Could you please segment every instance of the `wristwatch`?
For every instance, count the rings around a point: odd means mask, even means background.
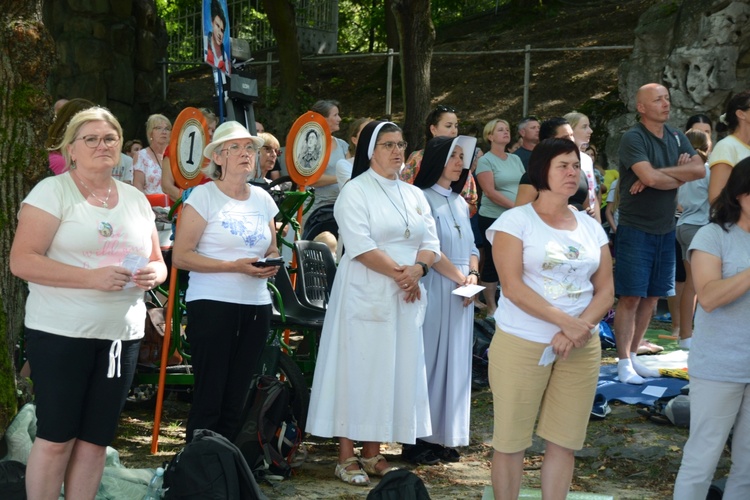
[[[426,263],[419,261],[417,261],[416,264],[422,267],[422,275],[423,277],[427,275],[430,268],[429,267]]]

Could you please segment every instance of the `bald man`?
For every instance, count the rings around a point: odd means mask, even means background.
[[[54,114],[57,115],[62,107],[67,103],[69,102],[69,100],[64,98],[61,98],[55,102],[53,109],[54,109]]]
[[[616,243],[615,290],[619,296],[614,323],[618,357],[618,373],[621,383],[642,384],[645,377],[659,377],[659,371],[647,368],[636,360],[636,352],[648,326],[656,303],[661,296],[674,296],[675,260],[675,217],[677,188],[686,182],[702,178],[705,174],[703,162],[682,132],[667,125],[670,113],[670,99],[668,90],[660,84],[652,83],[639,88],[636,97],[636,108],[641,121],[623,135],[619,148],[620,174],[619,188],[620,200]]]

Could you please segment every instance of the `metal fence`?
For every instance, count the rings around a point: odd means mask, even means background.
[[[524,67],[523,116],[528,115],[529,105],[529,92],[531,77],[532,53],[553,52],[581,52],[619,50],[633,50],[633,45],[552,48],[534,48],[530,45],[526,45],[524,49],[512,49],[465,52],[458,51],[454,52],[433,51],[433,58],[446,57],[460,57],[486,55],[513,54],[524,54],[525,62]],[[397,52],[390,50],[388,52],[374,53],[326,55],[310,56],[304,60],[323,60],[352,59],[372,57],[387,58],[387,75],[385,85],[385,116],[391,116],[392,108],[393,70],[394,60],[401,55]],[[265,61],[254,61],[249,65],[266,67],[266,92],[272,88],[272,67],[280,62],[272,58],[273,54],[269,52]]]

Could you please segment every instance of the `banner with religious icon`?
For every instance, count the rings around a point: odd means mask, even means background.
[[[231,74],[231,57],[229,23],[229,18],[226,0],[203,0],[203,8],[202,10],[204,46],[204,61],[218,70],[228,75]]]

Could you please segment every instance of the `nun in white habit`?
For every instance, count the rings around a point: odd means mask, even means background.
[[[400,127],[390,122],[373,121],[365,126],[358,145],[351,179],[341,191],[334,208],[334,214],[345,243],[345,251],[337,271],[323,328],[314,377],[306,430],[315,436],[339,437],[340,449],[335,475],[348,484],[368,485],[370,475],[381,476],[394,469],[380,453],[380,442],[414,443],[416,438],[431,434],[422,330],[427,298],[421,279],[439,258],[440,248],[429,204],[421,190],[397,179],[406,148]],[[362,441],[360,458],[354,454],[354,441]]]

